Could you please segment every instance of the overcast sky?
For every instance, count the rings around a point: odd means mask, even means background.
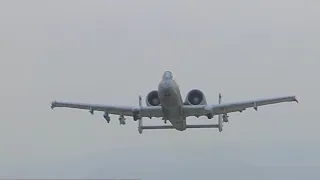
[[[278,0],[180,1],[165,0],[157,1],[110,1],[69,0],[65,1],[17,1],[1,0],[0,5],[0,78],[1,82],[0,107],[0,177],[27,178],[135,178],[152,180],[165,179],[291,179],[320,179],[320,137],[318,112],[319,104],[320,50],[320,3],[316,0]],[[120,126],[116,115],[112,117],[112,122],[108,125],[99,112],[93,116],[87,111],[58,108],[51,111],[50,104],[53,100],[124,105],[138,105],[138,95],[146,96],[151,90],[156,89],[164,70],[172,71],[184,95],[194,87],[204,92],[209,103],[217,103],[218,93],[222,93],[224,102],[238,101],[286,95],[297,95],[300,104],[286,103],[259,108],[258,113],[251,109],[240,113],[230,114],[230,122],[224,126],[224,131],[220,134],[217,129],[176,131],[170,130],[145,131],[141,136],[137,130],[137,123],[128,118],[126,126]],[[212,120],[189,118],[189,123],[215,123],[217,119]],[[160,119],[146,119],[145,124],[164,124]]]

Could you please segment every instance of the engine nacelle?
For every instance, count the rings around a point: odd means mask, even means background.
[[[157,90],[154,90],[149,93],[148,94],[146,98],[146,102],[147,106],[160,106],[160,101],[159,97],[158,92]]]
[[[187,105],[205,105],[207,104],[205,96],[202,91],[201,91],[197,89],[194,89],[190,91],[189,92],[186,97],[184,104]]]

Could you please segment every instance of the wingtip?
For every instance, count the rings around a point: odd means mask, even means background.
[[[51,109],[54,109],[55,107],[56,101],[52,101],[54,102],[51,102]]]
[[[297,103],[299,103],[299,101],[297,97],[295,95],[294,97],[294,101]]]

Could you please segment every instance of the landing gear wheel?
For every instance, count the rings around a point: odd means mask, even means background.
[[[110,119],[111,120],[108,114],[109,113],[106,113],[103,115],[104,119],[108,122],[106,123],[110,123]]]
[[[230,117],[226,114],[222,114],[224,115],[222,117],[224,122],[229,122],[228,117]]]
[[[213,115],[211,114],[207,114],[207,118],[210,119],[214,118],[213,117]]]

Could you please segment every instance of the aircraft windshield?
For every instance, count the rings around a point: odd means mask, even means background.
[[[173,76],[171,72],[170,71],[166,71],[163,75],[163,79],[173,79]]]

